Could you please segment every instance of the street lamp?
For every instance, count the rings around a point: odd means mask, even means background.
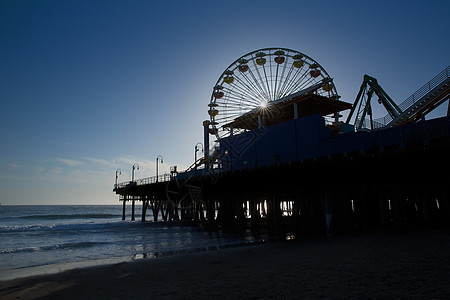
[[[197,170],[197,153],[199,150],[198,145],[202,146],[201,147],[202,154],[204,152],[204,148],[202,143],[198,142],[195,146],[195,162],[194,160],[195,166],[195,170]]]
[[[121,170],[119,169],[117,169],[115,173],[115,186],[117,189],[118,181],[118,176],[121,175]]]
[[[139,165],[136,163],[134,163],[132,167],[132,182],[134,182],[134,173],[135,169],[139,170]]]
[[[161,165],[163,162],[163,157],[160,155],[158,155],[156,159],[156,182],[158,182],[158,163],[160,157],[161,159]]]

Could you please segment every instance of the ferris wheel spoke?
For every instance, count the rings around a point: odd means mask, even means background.
[[[226,124],[230,123],[235,119],[244,113],[242,112],[236,111],[238,112],[236,112],[232,114],[231,114],[226,118],[221,119],[220,123],[222,126]]]
[[[289,92],[289,94],[297,92],[302,90],[312,84],[310,84],[316,80],[312,77],[307,77],[310,76],[310,75],[307,69],[305,68],[304,72],[300,77],[299,79],[294,82],[294,84]]]
[[[232,121],[236,118],[240,116],[239,112],[232,114],[226,117],[220,118],[214,120],[222,126],[226,124],[231,122]]]
[[[265,95],[264,91],[259,84],[257,80],[255,80],[252,70],[249,67],[249,72],[253,78],[253,82],[245,73],[242,74],[246,81],[253,86],[255,91],[257,94],[259,99],[266,99],[267,96]]]
[[[309,86],[311,86],[319,82],[316,79],[312,77],[306,80],[299,86],[300,90],[301,90],[308,87]]]
[[[236,99],[249,99],[249,101],[253,101],[254,100],[252,95],[248,94],[248,92],[240,87],[236,85],[234,85],[233,88],[229,88],[227,87],[223,90],[227,91],[227,97],[230,98],[232,97]]]
[[[279,65],[275,63],[276,66],[276,70],[272,70],[275,69],[275,68],[273,65],[274,62],[273,59],[269,59],[270,80],[271,90],[271,101],[275,100],[275,92],[277,80],[277,75],[275,75],[273,74],[275,73],[277,74],[278,68]]]
[[[247,106],[244,106],[241,102],[241,104],[237,104],[224,106],[222,108],[219,112],[220,115],[228,116],[229,114],[235,112],[233,111],[239,110],[240,112],[244,111],[246,111],[244,112],[252,110]]]
[[[281,75],[280,76],[280,81],[281,81],[277,91],[277,88],[275,88],[275,95],[274,99],[278,99],[280,98],[279,96],[281,87],[280,87],[284,80],[284,74],[288,63],[288,59],[286,57],[286,60],[283,66]],[[278,65],[277,67],[277,75],[278,73]]]
[[[233,87],[225,89],[232,95],[236,94],[237,95],[240,97],[245,98],[247,98],[251,101],[255,101],[253,102],[258,103],[257,95],[255,96],[254,94],[250,92],[252,90],[247,88],[245,88],[245,84],[244,83],[240,83],[244,86],[242,86],[233,83]],[[237,82],[241,82],[241,80],[240,79],[236,79]]]
[[[227,118],[236,111],[242,112],[248,110],[248,109],[242,107],[242,105],[237,105],[235,106],[228,106],[223,108],[219,113],[220,114],[225,116],[223,117],[227,117]]]
[[[243,105],[242,102],[236,102],[232,103],[228,102],[227,104],[221,106],[221,107],[218,113],[219,117],[224,116],[224,117],[228,115],[229,113],[233,113],[235,110],[239,110],[241,111],[245,110],[249,110],[248,107]]]
[[[262,95],[260,89],[256,86],[254,81],[250,80],[246,75],[245,72],[241,72],[240,75],[242,75],[242,79],[238,77],[236,78],[239,83],[243,85],[246,89],[253,92],[255,94],[252,94],[254,99],[257,99],[261,97]]]
[[[263,99],[267,101],[268,101],[269,98],[266,92],[265,92],[263,87],[260,83],[256,78],[252,70],[252,68],[249,68],[249,73],[261,92],[262,98]]]
[[[268,89],[268,85],[266,86],[262,76],[259,70],[255,61],[254,59],[253,62],[254,65],[261,83],[265,91],[267,96],[266,101],[270,101],[270,90]],[[264,70],[264,65],[263,68]]]
[[[306,78],[306,74],[304,74],[301,79],[302,80],[297,83],[299,84],[294,84],[289,91],[288,95],[298,92],[302,90],[306,87],[309,86],[311,79]]]
[[[278,99],[282,98],[285,94],[284,92],[288,85],[290,76],[291,76],[293,69],[294,71],[294,67],[295,66],[291,65],[289,70],[288,73],[283,81],[282,87],[281,87],[279,92],[277,96],[277,100]],[[297,71],[298,73],[298,68]]]
[[[226,104],[224,105],[231,104],[241,104],[244,102],[245,102],[252,105],[250,106],[255,106],[256,104],[252,101],[249,100],[242,96],[236,95],[228,95],[226,99],[224,99],[228,102],[221,102]]]
[[[265,81],[267,85],[268,93],[269,97],[268,101],[269,101],[273,100],[271,98],[271,90],[269,84],[267,75],[265,65],[262,66],[262,67],[264,74]]]
[[[283,92],[283,97],[291,94],[295,89],[295,84],[301,82],[301,81],[304,76],[304,67],[298,69],[287,83],[285,90]]]
[[[304,66],[298,70],[299,71],[295,73],[294,76],[289,83],[285,92],[287,96],[299,90],[297,86],[303,82],[305,77],[307,73],[307,68]]]
[[[222,118],[225,119],[232,121],[232,120],[229,119],[232,118],[233,118],[242,114],[244,110],[242,109],[232,109],[234,110],[225,111],[228,113]]]
[[[270,55],[269,53],[268,64],[269,76],[266,75],[266,69],[264,68],[265,73],[266,77],[267,82],[268,80],[268,85],[270,81],[269,91],[270,89],[270,101],[274,100],[273,97],[274,88],[273,85],[274,84],[273,80],[272,63],[272,59],[270,59]]]
[[[252,99],[252,101],[253,99],[258,106],[258,100],[261,96],[259,92],[254,86],[255,85],[248,85],[247,83],[240,79],[236,78],[238,80],[236,81],[240,83],[245,87],[248,89],[243,89],[243,91]],[[245,78],[247,77],[242,77]]]
[[[244,90],[236,86],[235,86],[233,90],[230,89],[228,94],[227,99],[231,99],[236,100],[243,101],[245,100],[255,104],[256,105],[258,105],[258,103],[257,99],[254,99],[252,95],[250,95]]]
[[[223,122],[230,122],[233,120],[231,119],[240,115],[240,114],[237,110],[237,113],[236,110],[233,110],[234,112],[222,117],[216,117],[215,121],[220,123]]]
[[[244,105],[242,101],[241,100],[237,101],[238,100],[232,100],[234,101],[230,101],[223,105],[221,111],[223,111],[232,108],[239,108],[243,107]],[[249,111],[252,108],[247,105],[245,105],[245,106]]]
[[[275,79],[273,93],[273,100],[275,100],[276,94],[277,85],[278,81],[278,76],[279,66],[277,63],[275,75]]]

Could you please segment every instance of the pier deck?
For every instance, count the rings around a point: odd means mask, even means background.
[[[278,157],[273,158],[273,162],[245,168],[237,165],[233,168],[192,170],[188,172],[162,176],[157,181],[155,177],[119,184],[113,188],[123,202],[125,219],[125,206],[127,202],[142,201],[142,220],[145,220],[147,208],[151,207],[154,220],[195,222],[200,221],[217,226],[243,227],[250,222],[253,228],[263,224],[272,231],[308,236],[313,235],[336,234],[360,229],[393,228],[400,229],[408,225],[428,223],[449,223],[450,217],[449,180],[447,169],[450,164],[450,117],[446,117],[412,124],[369,132],[359,132],[340,135],[312,144],[307,148],[299,149],[298,160],[286,161]]]

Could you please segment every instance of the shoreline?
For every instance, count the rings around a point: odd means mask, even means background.
[[[135,253],[134,255],[124,256],[118,256],[107,258],[92,259],[88,260],[64,262],[58,263],[34,266],[10,270],[7,271],[8,275],[0,274],[0,283],[9,281],[29,278],[33,277],[48,276],[78,269],[85,269],[95,267],[106,267],[112,265],[123,263],[130,263],[167,257],[208,252],[213,252],[228,249],[254,246],[273,242],[273,239],[264,238],[259,239],[206,246],[199,247],[169,250],[141,253]]]
[[[346,297],[419,297],[450,298],[450,233],[448,228],[402,233],[381,233],[269,243],[249,246],[156,257],[152,259],[141,259],[129,262],[70,270],[55,274],[29,277],[0,282],[0,298],[5,299],[33,299],[41,297],[71,299],[87,297],[94,297],[103,299],[136,296],[147,298],[153,296],[164,299],[177,298],[191,299],[214,298],[259,298],[282,297],[286,298],[323,297],[341,298]]]

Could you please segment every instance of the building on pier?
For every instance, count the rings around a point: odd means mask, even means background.
[[[269,48],[251,52],[239,58],[224,71],[214,87],[208,111],[211,118],[203,123],[205,155],[183,172],[174,171],[169,175],[116,184],[114,190],[123,202],[123,219],[127,202],[132,202],[132,219],[134,219],[134,201],[142,201],[142,221],[146,216],[146,212],[151,209],[154,220],[196,222],[201,221],[212,226],[265,228],[276,233],[291,233],[304,236],[346,232],[361,229],[398,228],[426,223],[450,223],[449,177],[445,167],[450,165],[448,156],[450,145],[450,117],[424,121],[424,116],[450,97],[450,67],[445,69],[398,107],[372,77],[366,76],[354,105],[341,101],[330,75],[315,61],[301,52],[279,48]],[[371,96],[378,95],[378,102],[386,108],[388,115],[382,120],[372,119]],[[340,121],[341,113],[350,112],[346,122]]]

